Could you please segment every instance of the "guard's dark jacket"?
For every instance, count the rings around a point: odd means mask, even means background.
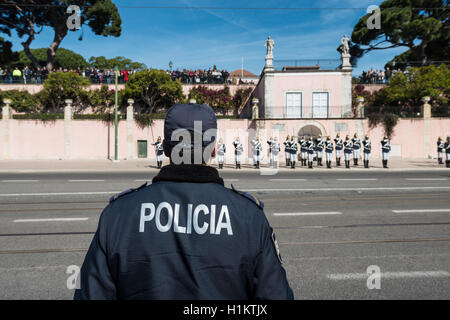
[[[216,169],[202,165],[167,165],[153,180],[153,184],[130,190],[112,198],[100,217],[98,228],[87,254],[80,273],[80,288],[75,291],[74,299],[293,299],[293,293],[287,281],[275,237],[262,209],[262,204],[250,195],[226,188]],[[164,209],[153,211],[144,208],[157,208],[164,202]],[[221,212],[225,205],[230,218]],[[170,211],[169,206],[173,209],[172,224],[170,224]],[[146,218],[143,223],[142,207]],[[204,209],[209,207],[209,214]],[[204,210],[197,210],[199,206]]]

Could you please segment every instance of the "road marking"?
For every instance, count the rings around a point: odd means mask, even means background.
[[[2,180],[3,183],[24,183],[35,182],[39,182],[39,180]]]
[[[25,193],[5,194],[0,194],[0,197],[8,197],[27,196],[56,196],[77,195],[97,195],[114,194],[122,192],[123,191],[106,191],[104,192],[74,192],[54,193]]]
[[[412,278],[435,278],[450,277],[450,273],[446,271],[440,270],[438,271],[423,271],[401,272],[382,272],[380,276],[382,280],[383,279],[389,279]],[[370,276],[366,273],[348,273],[346,274],[328,274],[326,277],[331,280],[337,280],[335,281],[344,280],[361,280],[366,279]]]
[[[307,181],[307,179],[269,179],[269,181],[289,181],[287,182],[292,181]]]
[[[406,180],[411,181],[445,181],[449,179],[445,178],[406,178]]]
[[[103,182],[106,180],[68,180],[68,182]]]
[[[247,189],[242,191],[251,192],[277,192],[296,191],[300,192],[305,191],[373,191],[382,190],[384,191],[389,190],[393,191],[398,190],[431,190],[442,189],[446,190],[450,189],[450,186],[439,186],[437,187],[375,187],[371,188],[367,187],[360,187],[338,188],[308,188],[310,189],[304,188],[294,188],[272,189]]]
[[[57,218],[39,219],[19,219],[12,221],[15,222],[46,222],[65,221],[85,221],[89,219],[87,217],[83,217],[81,218]]]
[[[238,182],[241,180],[239,179],[222,179],[226,182]]]
[[[338,181],[375,181],[379,179],[375,178],[364,178],[358,179],[354,178],[356,179],[335,179]]]
[[[133,181],[137,182],[147,182],[150,180],[146,179],[137,179]]]
[[[343,213],[339,212],[299,212],[295,213],[273,213],[274,216],[304,216],[321,215],[340,215]],[[318,225],[317,227],[319,227]]]
[[[450,212],[450,209],[413,209],[411,210],[392,210],[393,213],[425,213],[442,212]]]

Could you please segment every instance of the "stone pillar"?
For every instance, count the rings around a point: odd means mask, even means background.
[[[11,109],[10,104],[12,103],[11,99],[4,99],[3,102],[6,105],[2,107],[2,136],[3,154],[2,158],[5,159],[9,159],[10,157],[10,147],[9,149],[10,135],[9,133],[10,127]]]
[[[127,101],[128,105],[127,110],[127,159],[133,159],[134,157],[133,151],[134,141],[133,137],[134,117],[134,107],[133,109],[134,100],[132,99],[128,99]]]
[[[422,100],[423,101],[422,112],[424,123],[424,157],[427,158],[432,158],[431,151],[431,140],[430,142],[431,136],[431,106],[428,102],[430,101],[430,97],[423,97]]]
[[[252,110],[252,120],[254,120],[259,118],[259,109],[258,105],[259,103],[259,99],[257,98],[253,98],[252,101],[253,105]]]
[[[71,153],[71,122],[73,117],[72,108],[72,103],[73,103],[72,99],[66,99],[65,101],[66,105],[64,108],[64,130],[65,140],[64,138],[65,144],[65,159],[70,159]]]
[[[275,113],[275,75],[273,71],[271,72],[265,72],[264,75],[264,118],[269,119],[274,117]]]
[[[349,54],[343,53],[342,55],[341,53],[341,58],[342,64],[341,68],[344,70],[352,70],[352,66],[350,62],[351,55]]]

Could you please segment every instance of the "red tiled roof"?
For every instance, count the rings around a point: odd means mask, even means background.
[[[245,78],[259,78],[258,76],[244,69],[242,73],[242,69],[238,69],[236,70],[235,70],[230,73],[230,77],[241,77],[243,73],[243,77]]]

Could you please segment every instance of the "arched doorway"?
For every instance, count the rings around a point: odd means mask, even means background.
[[[309,139],[309,137],[312,137],[314,141],[319,135],[323,136],[324,135],[321,130],[321,129],[314,125],[307,125],[303,127],[298,131],[298,135],[299,141],[302,137],[306,137],[304,138]]]

